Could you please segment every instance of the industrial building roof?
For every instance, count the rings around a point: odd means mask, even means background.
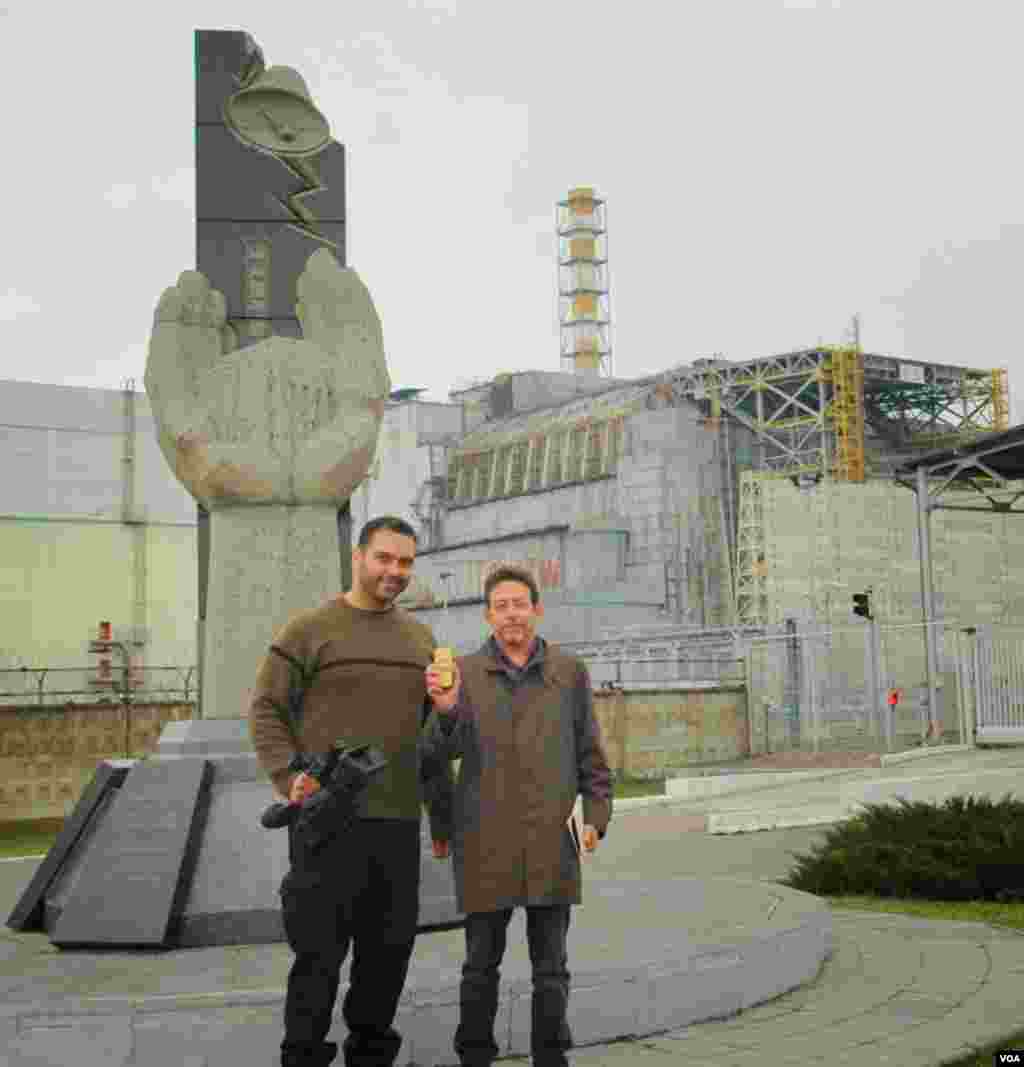
[[[491,420],[469,432],[458,443],[458,452],[470,452],[487,450],[536,434],[541,434],[586,420],[599,421],[632,412],[643,407],[651,390],[651,381],[645,380],[622,387],[612,387],[605,392],[579,396],[567,402]]]
[[[922,467],[932,476],[944,476],[955,481],[967,481],[990,472],[1006,480],[1024,479],[1024,423],[999,433],[989,435],[971,444],[929,452],[902,464],[897,470],[897,474],[910,475]]]

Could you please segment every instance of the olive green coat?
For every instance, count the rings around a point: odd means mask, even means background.
[[[475,654],[457,659],[463,685],[454,714],[432,711],[423,729],[422,756],[425,772],[434,774],[446,760],[462,759],[454,799],[452,847],[457,903],[462,912],[489,912],[522,905],[579,904],[581,899],[580,859],[567,824],[578,794],[583,797],[583,819],[603,836],[612,814],[611,778],[593,709],[590,679],[583,662],[541,641],[523,672],[511,670],[501,659],[493,637]]]

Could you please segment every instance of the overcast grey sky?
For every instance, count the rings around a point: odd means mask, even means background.
[[[142,378],[153,307],[163,288],[194,264],[193,29],[245,29],[260,43],[268,63],[296,66],[349,155],[350,262],[367,282],[381,316],[394,386],[426,386],[438,400],[459,380],[526,368],[559,369],[553,204],[573,185],[592,184],[607,201],[615,373],[629,378],[716,353],[737,361],[845,339],[852,313],[862,315],[862,342],[868,351],[979,367],[1010,366],[1014,419],[1024,416],[1019,289],[1024,268],[1021,84],[1024,6],[1015,0],[640,0],[579,3],[479,0],[345,0],[328,4],[203,2],[58,4],[44,0],[0,0],[0,87],[4,104],[4,222],[0,261],[0,377],[110,388]]]

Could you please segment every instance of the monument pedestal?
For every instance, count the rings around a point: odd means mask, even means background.
[[[18,930],[44,929],[62,947],[177,948],[285,942],[278,891],[288,867],[288,831],[262,829],[258,816],[276,798],[250,746],[247,720],[179,721],[165,726],[155,753],[146,760],[101,763],[95,783],[84,791],[78,810],[66,819],[66,830],[44,861],[7,923]],[[424,816],[421,834],[420,931],[448,929],[461,925],[463,917],[456,909],[451,861],[433,858],[428,823]],[[140,784],[151,790],[150,777],[163,783],[159,805],[139,806]],[[119,863],[97,863],[96,855],[116,854]],[[125,877],[125,855],[130,856],[131,876]]]
[[[205,622],[203,627],[202,720],[238,720],[247,714],[249,695],[260,663],[277,629],[298,612],[315,608],[342,590],[337,505],[251,506],[214,510],[209,517],[209,569],[205,599]]]

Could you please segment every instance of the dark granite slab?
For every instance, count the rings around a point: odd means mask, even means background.
[[[213,771],[211,763],[198,759],[166,761],[143,760],[131,768],[82,861],[80,873],[51,931],[51,941],[64,949],[105,946],[151,948],[169,948],[176,936],[202,838]]]
[[[108,794],[120,787],[134,761],[101,761],[92,780],[83,792],[73,811],[66,817],[59,835],[8,918],[6,925],[14,931],[40,930],[44,925],[44,910],[46,894],[54,883]]]

